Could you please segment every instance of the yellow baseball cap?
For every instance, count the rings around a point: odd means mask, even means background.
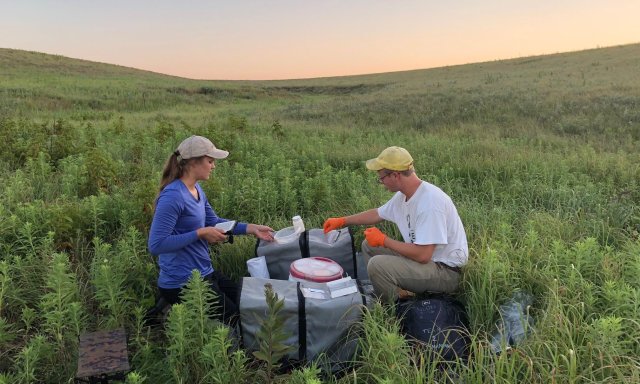
[[[377,170],[386,169],[396,171],[405,171],[413,168],[413,158],[406,149],[395,146],[391,146],[382,151],[378,157],[370,160],[366,161],[366,167],[370,170],[379,171]]]

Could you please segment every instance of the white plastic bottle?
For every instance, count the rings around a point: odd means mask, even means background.
[[[297,215],[292,218],[292,220],[295,233],[301,233],[305,231],[305,227],[302,218],[298,215]]]

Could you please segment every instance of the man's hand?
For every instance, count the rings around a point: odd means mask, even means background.
[[[366,240],[370,246],[375,247],[384,247],[384,242],[387,236],[383,233],[376,227],[370,227],[365,230],[364,233]]]
[[[340,217],[338,218],[330,218],[325,221],[323,226],[324,232],[325,234],[333,230],[335,230],[344,227],[346,223],[345,224],[345,219],[344,217]]]

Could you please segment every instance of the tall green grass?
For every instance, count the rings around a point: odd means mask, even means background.
[[[190,134],[203,134],[231,153],[202,185],[219,216],[283,228],[299,213],[308,227],[319,227],[326,217],[353,213],[383,204],[390,196],[363,165],[388,145],[403,145],[413,154],[418,175],[451,194],[466,227],[471,252],[459,298],[466,304],[471,322],[471,358],[442,370],[435,355],[412,349],[401,337],[391,314],[377,307],[364,316],[361,352],[344,376],[326,376],[313,366],[276,378],[293,382],[546,382],[639,382],[640,290],[640,71],[640,44],[596,50],[427,70],[341,78],[263,82],[196,81],[40,54],[0,49],[0,141],[3,145],[0,170],[0,382],[68,382],[74,375],[78,333],[120,326],[127,328],[133,372],[129,382],[219,382],[230,376],[246,382],[257,379],[258,363],[232,351],[228,335],[205,322],[199,306],[176,306],[163,331],[143,326],[143,312],[154,303],[157,266],[145,246],[163,161]],[[509,352],[496,356],[487,347],[498,317],[498,307],[518,289],[533,293],[534,333]],[[255,238],[237,237],[235,243],[211,248],[213,265],[236,279],[246,274],[245,260],[253,256]],[[389,235],[400,238],[393,226],[384,226]],[[357,245],[362,239],[361,228],[355,228]]]

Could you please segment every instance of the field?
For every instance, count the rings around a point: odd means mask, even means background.
[[[476,383],[640,383],[640,44],[416,71],[337,78],[262,82],[194,81],[115,66],[0,48],[0,249],[0,383],[71,382],[75,374],[79,333],[126,326],[133,373],[126,380],[131,383],[197,382],[388,383],[453,382]],[[390,144],[406,147],[414,156],[418,176],[441,187],[455,201],[469,238],[470,255],[460,296],[470,316],[472,337],[471,358],[442,371],[436,362],[412,350],[398,334],[396,323],[382,306],[366,314],[360,354],[346,375],[324,375],[314,366],[279,374],[267,362],[231,348],[222,328],[200,325],[197,305],[171,314],[163,331],[154,330],[142,325],[142,315],[154,302],[157,266],[145,246],[163,161],[190,134],[205,135],[232,155],[218,164],[211,179],[202,185],[219,216],[283,228],[299,213],[308,227],[320,227],[326,217],[350,214],[380,205],[390,197],[363,164]],[[487,347],[502,305],[517,289],[533,293],[534,332],[509,352],[494,356]],[[254,238],[238,237],[235,243],[212,249],[214,265],[236,279],[246,274],[245,260],[254,255]],[[393,226],[383,226],[390,236],[399,238]],[[359,245],[363,228],[354,228]]]

